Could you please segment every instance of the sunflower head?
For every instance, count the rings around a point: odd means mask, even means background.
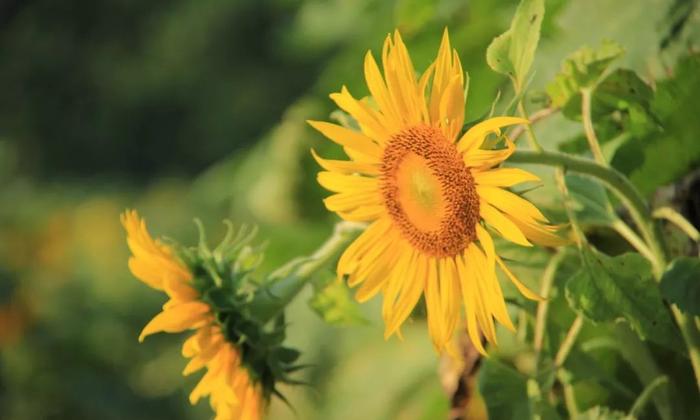
[[[169,298],[162,311],[147,324],[142,333],[140,339],[157,332],[179,332],[192,329],[195,333],[185,342],[182,352],[190,360],[183,373],[187,375],[206,367],[206,372],[189,397],[193,405],[203,396],[209,395],[211,404],[217,414],[217,419],[256,419],[261,417],[265,403],[273,394],[280,395],[275,386],[282,382],[294,382],[288,375],[299,368],[295,364],[299,354],[296,350],[283,346],[285,327],[283,312],[268,316],[257,309],[259,300],[269,301],[268,285],[257,281],[252,277],[263,256],[261,247],[251,245],[256,233],[254,229],[241,228],[237,231],[227,222],[228,231],[221,243],[213,250],[208,247],[204,230],[199,222],[200,241],[197,247],[184,247],[172,241],[166,244],[151,237],[144,222],[135,211],[127,211],[122,216],[122,222],[127,232],[127,242],[133,254],[129,261],[129,267],[134,275],[148,285],[167,294]]]
[[[534,243],[553,246],[563,242],[541,212],[528,201],[509,189],[516,184],[538,181],[537,177],[521,169],[499,167],[515,150],[513,142],[500,131],[505,126],[528,123],[524,119],[506,116],[484,119],[465,130],[465,78],[457,52],[452,47],[446,30],[434,62],[418,77],[400,33],[396,32],[385,39],[381,55],[381,70],[370,51],[364,58],[364,74],[371,99],[357,99],[344,87],[329,97],[354,120],[358,129],[321,121],[308,121],[311,125],[332,141],[343,147],[349,160],[326,160],[311,152],[324,171],[318,174],[319,184],[334,193],[324,200],[325,206],[345,220],[369,222],[368,228],[341,256],[337,269],[339,276],[346,277],[351,286],[359,286],[356,297],[362,302],[382,291],[384,300],[382,311],[386,326],[385,337],[400,332],[400,327],[420,298],[425,297],[431,338],[439,352],[447,347],[458,324],[463,320],[475,346],[483,353],[482,336],[495,343],[494,319],[513,329],[496,273],[496,265],[527,298],[539,299],[514,276],[496,253],[492,234],[523,246],[530,246]]]

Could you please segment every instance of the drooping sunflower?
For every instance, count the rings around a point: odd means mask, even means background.
[[[310,125],[344,149],[351,160],[326,160],[311,152],[324,171],[318,174],[319,183],[334,194],[324,200],[325,206],[345,220],[369,222],[369,226],[344,252],[337,265],[338,276],[347,276],[350,287],[360,286],[355,297],[362,303],[382,291],[385,338],[397,333],[421,297],[425,296],[430,336],[437,350],[442,351],[450,341],[460,320],[463,306],[467,329],[472,342],[483,353],[481,334],[490,342],[496,342],[494,319],[513,330],[496,273],[497,265],[523,295],[531,299],[539,299],[509,269],[496,252],[492,236],[493,232],[523,247],[534,243],[553,246],[563,242],[555,233],[556,229],[532,203],[507,189],[517,184],[539,179],[523,169],[498,167],[516,148],[506,136],[501,149],[485,148],[484,142],[490,134],[500,135],[501,127],[528,123],[525,119],[510,117],[489,118],[474,125],[462,134],[465,110],[465,78],[458,55],[451,47],[446,29],[436,59],[421,76],[417,77],[406,47],[398,31],[387,37],[382,50],[383,74],[370,51],[365,55],[364,72],[371,99],[355,99],[345,87],[329,97],[356,121],[359,130],[321,121],[309,121]]]
[[[182,354],[190,360],[182,374],[187,375],[206,367],[206,373],[190,395],[190,402],[195,405],[201,397],[208,395],[217,420],[256,420],[261,418],[264,400],[261,386],[252,381],[247,368],[242,365],[240,351],[226,337],[209,304],[203,301],[201,294],[195,286],[192,272],[176,255],[172,248],[151,237],[144,222],[135,211],[126,211],[120,219],[127,233],[128,245],[133,255],[129,260],[129,267],[134,276],[154,289],[165,292],[169,298],[162,311],[147,324],[139,337],[140,342],[147,336],[159,332],[175,333],[190,330],[197,330],[183,345]]]

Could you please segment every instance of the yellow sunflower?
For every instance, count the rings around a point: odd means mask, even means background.
[[[128,245],[133,255],[129,260],[129,267],[134,276],[151,287],[166,293],[169,298],[162,311],[147,324],[139,337],[140,342],[147,336],[159,332],[175,333],[190,330],[197,330],[185,343],[182,350],[183,355],[191,359],[182,374],[187,375],[206,367],[206,373],[189,396],[193,405],[203,396],[209,395],[211,406],[216,411],[216,420],[253,420],[262,418],[263,399],[260,387],[252,382],[247,369],[242,366],[239,352],[236,347],[227,341],[208,304],[200,300],[200,294],[193,285],[193,276],[187,266],[176,257],[172,249],[151,237],[144,222],[135,211],[127,211],[120,218],[126,231]]]
[[[373,101],[355,99],[345,87],[330,96],[337,105],[355,119],[359,127],[357,131],[327,122],[309,121],[312,126],[344,149],[351,160],[326,160],[311,152],[324,171],[318,174],[319,183],[334,194],[324,200],[325,206],[345,220],[370,222],[368,228],[345,251],[337,264],[338,276],[348,276],[349,286],[360,286],[355,297],[361,302],[383,292],[383,316],[386,325],[385,338],[397,333],[421,297],[425,296],[431,338],[437,350],[442,352],[450,340],[460,319],[463,304],[468,333],[475,346],[482,352],[481,335],[495,344],[494,318],[509,329],[513,329],[496,274],[497,265],[525,297],[540,299],[514,276],[495,251],[492,232],[524,247],[535,243],[554,246],[562,242],[541,212],[533,204],[506,188],[520,183],[539,180],[536,176],[521,169],[497,167],[514,152],[515,145],[506,137],[504,148],[496,150],[481,149],[490,133],[500,135],[500,127],[528,123],[524,118],[498,117],[484,120],[462,134],[465,106],[464,75],[458,55],[452,48],[446,30],[435,62],[418,78],[398,30],[387,37],[382,50],[383,75],[370,51],[365,55],[364,74]]]

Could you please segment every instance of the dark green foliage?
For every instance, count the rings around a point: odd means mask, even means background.
[[[643,338],[673,349],[679,349],[683,347],[678,330],[673,323],[668,310],[664,305],[657,287],[652,277],[650,263],[638,253],[630,253],[610,258],[591,247],[583,247],[581,257],[582,269],[567,282],[566,295],[572,307],[587,318],[595,322],[609,322],[623,319],[630,323],[631,327]]]
[[[700,258],[692,257],[679,257],[672,262],[667,271],[663,275],[660,288],[663,297],[673,304],[676,304],[683,311],[691,315],[696,316],[700,315]]]

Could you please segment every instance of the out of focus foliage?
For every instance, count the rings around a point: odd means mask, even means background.
[[[508,27],[517,2],[512,0],[269,0],[86,1],[8,0],[0,3],[0,413],[2,419],[197,419],[209,417],[208,406],[189,407],[186,396],[196,378],[183,379],[178,337],[155,337],[146,345],[137,344],[138,331],[156,312],[162,298],[127,274],[127,251],[117,216],[126,206],[140,208],[156,233],[169,232],[190,243],[196,238],[192,217],[201,217],[210,232],[225,232],[218,220],[258,224],[269,243],[261,270],[268,271],[286,260],[313,250],[330,231],[333,219],[322,207],[323,194],[314,180],[317,169],[308,152],[312,146],[327,156],[338,152],[305,125],[305,119],[326,117],[333,109],[327,95],[344,85],[362,93],[362,57],[368,48],[378,51],[385,34],[399,27],[420,70],[431,60],[445,26],[471,79],[467,121],[487,114],[498,91],[511,95],[509,80],[487,67],[486,47]],[[532,63],[526,107],[545,107],[550,95],[565,111],[536,127],[544,146],[581,152],[585,147],[576,107],[567,105],[593,53],[606,39],[616,42],[625,54],[607,54],[611,62],[586,73],[605,78],[594,99],[597,132],[612,163],[649,196],[661,186],[681,180],[700,163],[700,118],[700,7],[695,0],[640,0],[632,2],[597,0],[547,0],[539,46]],[[434,353],[419,313],[406,329],[403,341],[384,342],[377,301],[357,309],[347,298],[347,290],[332,283],[318,295],[299,298],[288,315],[290,345],[302,350],[302,362],[314,363],[305,373],[310,387],[284,390],[298,414],[281,404],[273,404],[271,418],[337,419],[374,418],[429,419],[446,417],[450,402],[440,385]],[[586,324],[567,365],[580,409],[590,418],[612,418],[598,405],[625,411],[643,389],[631,360],[637,355],[614,340],[626,333],[615,326]],[[502,335],[496,355],[481,367],[480,388],[493,419],[522,418],[532,412],[527,397],[529,385],[520,371],[533,371],[533,360],[509,333]],[[574,317],[568,307],[564,284],[578,269],[578,258],[567,254],[555,280],[545,353],[552,356]],[[599,246],[609,254],[624,249],[606,230],[619,216],[604,192],[586,187],[577,198],[591,211],[580,218],[599,233]],[[522,262],[516,271],[535,286],[550,256],[544,251],[509,248],[509,256]],[[675,354],[653,343],[654,357],[692,390],[692,379]],[[562,211],[551,182],[528,194],[556,218]],[[691,396],[664,391],[662,405],[693,409]],[[693,285],[669,284],[667,294],[680,300]],[[337,326],[330,326],[308,309],[307,300],[315,309]],[[558,416],[543,400],[540,414]],[[637,326],[653,335],[661,324]],[[657,418],[657,412],[647,407],[641,418]],[[340,306],[351,308],[339,314],[324,309]],[[554,380],[545,373],[540,378],[544,388]],[[510,292],[514,306],[527,304]],[[570,88],[551,94],[553,85]]]

